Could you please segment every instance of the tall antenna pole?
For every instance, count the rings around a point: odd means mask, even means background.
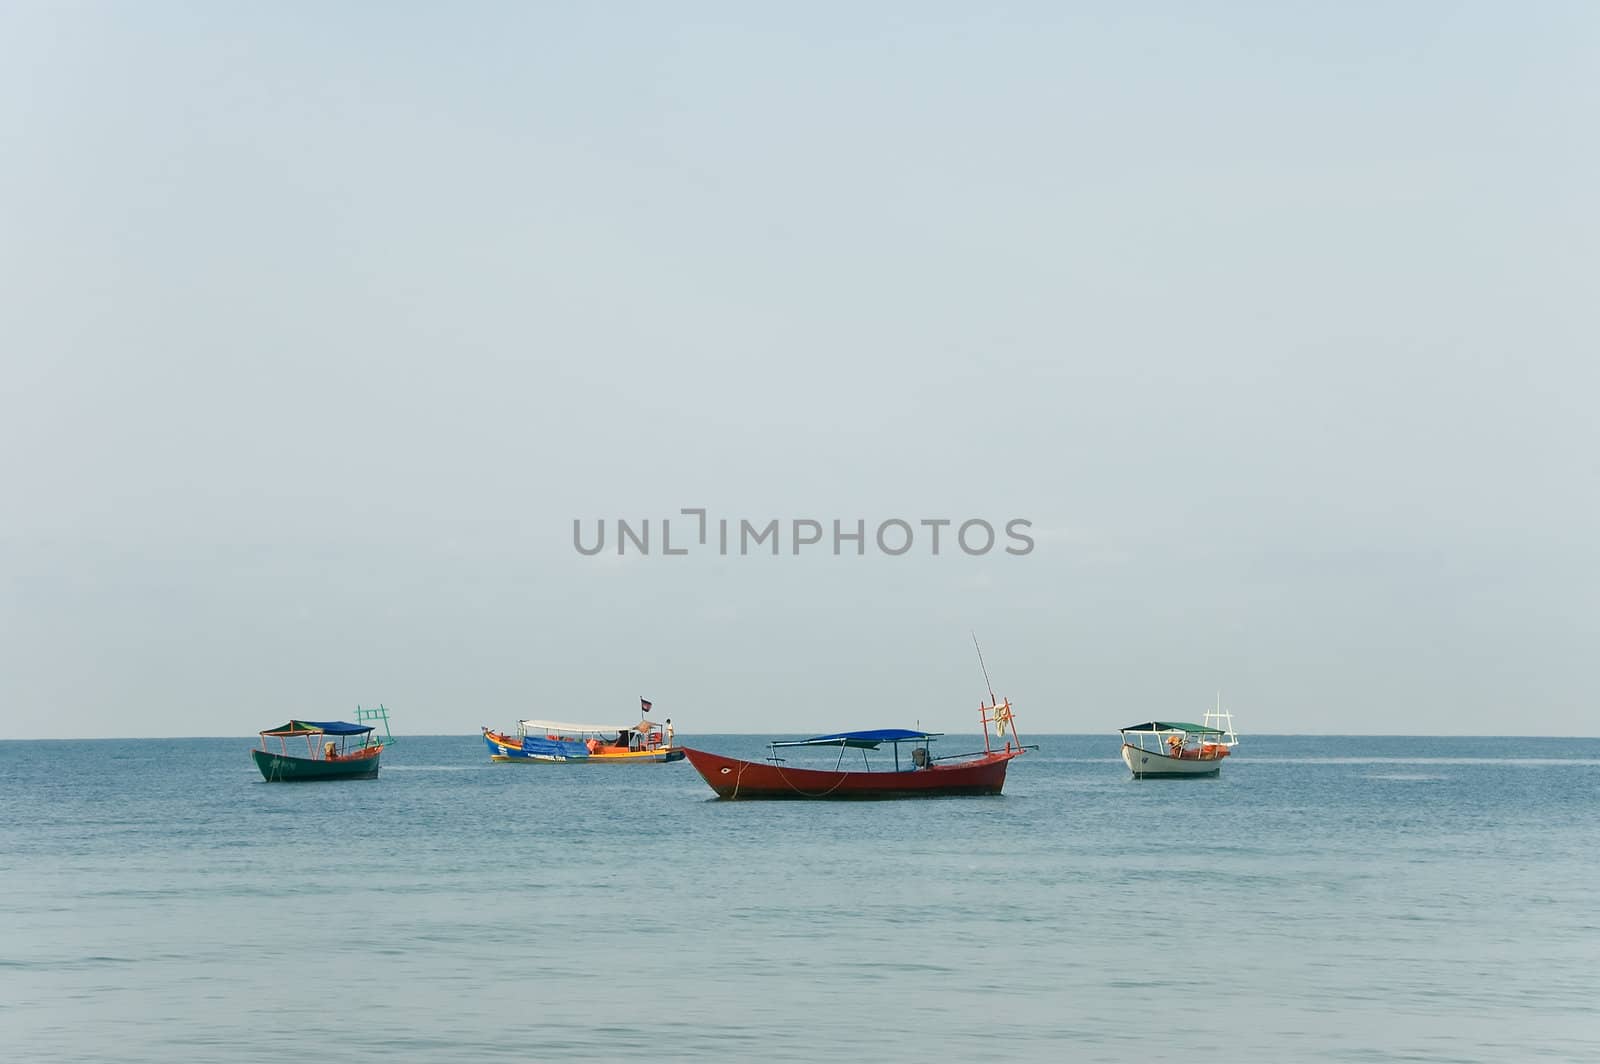
[[[992,687],[992,683],[989,678],[981,653],[981,649],[976,638],[975,631],[972,635],[979,660],[989,694],[991,706],[995,704],[995,697]]]

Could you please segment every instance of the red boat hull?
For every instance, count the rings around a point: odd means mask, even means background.
[[[731,799],[858,799],[996,795],[1002,792],[1008,763],[1021,751],[996,752],[973,761],[898,771],[834,771],[794,768],[779,764],[740,760],[685,747],[686,757],[719,797]]]

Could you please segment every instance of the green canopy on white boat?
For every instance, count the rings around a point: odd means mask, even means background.
[[[1130,732],[1182,732],[1190,734],[1211,735],[1222,735],[1226,734],[1223,730],[1199,724],[1180,722],[1166,722],[1152,721],[1126,727],[1120,730],[1125,733]]]

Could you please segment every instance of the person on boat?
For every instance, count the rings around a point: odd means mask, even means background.
[[[325,744],[325,759],[330,761],[338,759],[335,741],[327,741]]]
[[[1169,737],[1168,741],[1172,757],[1178,758],[1182,756],[1183,751],[1184,741],[1181,736],[1174,735]]]
[[[665,745],[669,748],[672,746],[674,734],[673,724],[671,718],[667,718],[665,722]]]

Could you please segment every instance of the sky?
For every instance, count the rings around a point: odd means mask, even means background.
[[[1195,719],[1220,694],[1242,733],[1600,734],[1594,655],[1600,630],[1599,359],[1599,11],[1587,4],[1147,4],[203,5],[158,3],[5,4],[0,19],[0,738],[247,735],[291,716],[328,720],[381,701],[399,733],[471,733],[526,717],[625,719],[645,696],[680,732],[808,733],[885,725],[973,731],[986,689],[972,633],[1023,734],[1105,732],[1142,719]],[[866,522],[865,553],[791,544],[795,520]],[[716,521],[780,522],[779,554],[714,550]],[[683,509],[705,509],[714,534],[684,556],[660,553],[663,519],[678,545],[697,519]],[[952,530],[980,518],[1001,532],[987,554],[950,548]],[[652,524],[652,552],[615,554],[616,520]],[[873,530],[896,519],[912,528],[912,550],[881,552]],[[574,549],[574,521],[614,533],[598,555]],[[1010,520],[1026,520],[1032,551],[1005,554]],[[923,520],[952,520],[935,556]]]

